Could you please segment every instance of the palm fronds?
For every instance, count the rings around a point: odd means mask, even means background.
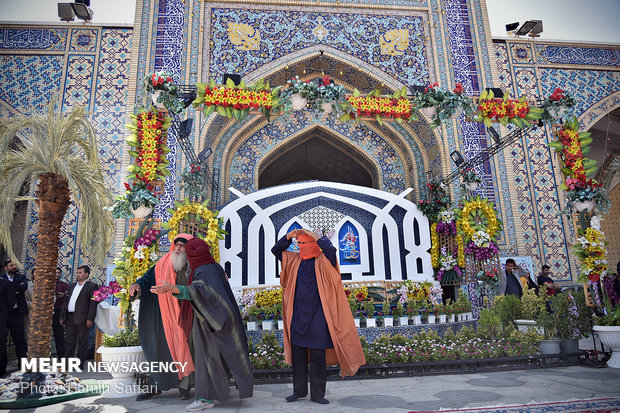
[[[0,205],[4,206],[0,211],[0,241],[6,248],[12,260],[18,261],[14,254],[10,234],[16,202],[25,198],[19,196],[22,185],[26,182],[34,183],[38,176],[48,173],[60,175],[67,180],[72,197],[81,215],[80,238],[85,251],[89,251],[96,263],[102,264],[112,240],[113,230],[113,222],[110,211],[103,209],[111,204],[111,195],[105,185],[98,156],[98,147],[94,128],[88,119],[83,108],[74,108],[71,112],[62,114],[56,101],[52,100],[45,114],[38,113],[13,117],[0,125]]]

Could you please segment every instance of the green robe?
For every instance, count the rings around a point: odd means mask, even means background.
[[[178,286],[180,291],[177,298],[190,300],[194,311],[193,332],[195,355],[194,361],[195,367],[196,398],[225,401],[229,399],[229,371],[235,380],[241,398],[251,397],[253,393],[253,372],[249,358],[247,340],[239,309],[222,267],[218,263],[202,265],[195,270],[192,283],[186,287]]]

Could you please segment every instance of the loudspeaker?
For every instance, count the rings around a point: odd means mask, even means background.
[[[75,16],[72,8],[71,3],[58,3],[58,17],[63,21],[73,21]]]
[[[231,74],[227,73],[223,75],[223,84],[225,85],[228,79],[230,78],[236,84],[234,85],[239,85],[241,82],[241,75],[237,74]]]

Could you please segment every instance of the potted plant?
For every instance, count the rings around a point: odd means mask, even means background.
[[[592,313],[592,308],[587,306],[585,299],[585,295],[583,291],[569,291],[558,292],[553,298],[552,309],[559,314],[558,327],[558,335],[560,339],[560,352],[564,355],[563,359],[574,362],[579,362],[579,339],[588,336],[593,326]]]
[[[396,305],[392,312],[393,317],[399,321],[399,326],[404,326],[408,325],[408,319],[404,314],[404,307],[401,301],[399,301],[401,300],[397,301]]]
[[[482,180],[476,173],[473,169],[469,168],[461,171],[460,173],[462,180],[462,186],[466,189],[472,191],[476,190],[482,184]]]
[[[445,184],[439,180],[434,180],[426,184],[428,198],[425,200],[420,200],[417,204],[417,208],[432,222],[437,222],[440,212],[444,211],[450,204],[450,197],[447,191]]]
[[[614,282],[616,276],[605,273],[601,276],[599,303],[600,307],[599,312],[599,316],[594,317],[594,324],[593,331],[597,334],[601,341],[605,346],[609,347],[612,353],[611,357],[607,362],[607,366],[614,368],[620,368],[620,301],[614,290]],[[590,282],[590,288],[593,282]]]
[[[446,311],[444,304],[440,303],[439,303],[435,305],[435,312],[438,317],[438,322],[441,324],[445,324],[447,320],[447,316]]]
[[[181,188],[184,192],[185,196],[192,202],[203,202],[205,198],[208,175],[208,170],[206,166],[193,164],[188,166],[181,175],[182,182],[181,183]]]
[[[455,310],[455,302],[451,299],[449,297],[444,305],[445,313],[447,316],[447,322],[450,323],[454,323],[455,321],[454,308]]]
[[[103,336],[103,345],[97,349],[97,353],[101,354],[101,361],[105,363],[119,363],[123,362],[130,363],[143,363],[145,360],[139,337],[138,330],[128,328],[112,336],[106,335]],[[127,397],[137,395],[138,391],[131,391],[134,387],[134,372],[129,369],[112,368],[107,371],[112,375],[113,381],[109,387],[109,391],[105,393],[103,397],[114,398]]]
[[[407,301],[407,315],[413,326],[414,325],[421,325],[422,323],[420,312],[421,307],[420,302],[412,298]]]
[[[282,303],[278,303],[280,304],[276,304],[276,310],[274,314],[274,321],[277,321],[277,326],[278,330],[283,330],[282,308]]]
[[[304,109],[308,103],[314,103],[318,97],[318,87],[317,82],[308,80],[304,81],[301,81],[298,76],[293,76],[289,81],[286,88],[280,89],[279,97],[281,106],[285,112],[291,110],[291,109],[297,111]]]
[[[317,95],[316,106],[322,111],[329,114],[336,110],[336,116],[340,115],[339,111],[341,110],[340,104],[344,100],[346,89],[342,86],[335,83],[326,75],[319,81],[319,85],[317,91]]]
[[[348,300],[349,306],[354,319],[355,325],[358,328],[360,328],[360,322],[359,305],[354,295],[349,295]]]
[[[393,316],[390,315],[390,311],[391,309],[389,300],[384,300],[382,305],[383,325],[385,327],[392,327],[393,325]]]
[[[553,299],[550,312],[546,307],[546,305],[542,305],[536,321],[537,325],[541,326],[544,330],[544,339],[539,342],[540,354],[560,354],[560,348],[558,336],[558,327],[560,323],[560,315],[553,311]]]
[[[147,75],[144,81],[145,91],[151,94],[153,105],[160,110],[168,110],[175,113],[180,113],[184,108],[183,103],[177,98],[179,87],[174,82],[171,73],[164,71],[157,71],[148,75]]]
[[[276,316],[277,311],[277,307],[274,305],[275,306],[270,306],[265,308],[264,307],[262,312],[264,317],[262,321],[262,330],[264,331],[268,331],[273,330],[274,326],[274,320]]]
[[[470,116],[474,114],[474,108],[472,99],[462,94],[464,90],[461,83],[457,83],[452,91],[447,90],[439,87],[437,81],[425,88],[424,93],[418,92],[414,98],[414,104],[426,116],[432,120],[431,127],[438,127],[442,121],[457,118],[463,112]]]
[[[587,210],[591,213],[594,211],[595,207],[604,212],[608,210],[610,205],[610,201],[606,193],[605,189],[601,187],[601,184],[594,180],[585,178],[585,176],[579,179],[575,179],[567,178],[566,183],[568,189],[565,193],[567,201],[563,212],[568,214],[572,210],[579,212]]]
[[[536,320],[540,312],[544,305],[547,287],[543,285],[539,291],[539,295],[537,295],[534,289],[524,289],[521,299],[521,318],[514,320],[515,324],[520,332],[526,332],[530,329],[536,330],[539,334],[543,334],[542,328],[536,325]]]
[[[250,331],[254,331],[258,330],[258,323],[261,317],[260,318],[261,312],[257,305],[253,305],[246,311],[247,317],[247,330]]]
[[[374,316],[375,309],[373,301],[370,299],[368,299],[363,302],[362,306],[365,314],[366,323],[366,327],[368,328],[372,328],[376,327],[376,320]]]
[[[114,219],[126,219],[133,215],[137,218],[145,218],[150,215],[154,208],[159,202],[156,190],[153,186],[141,181],[131,181],[131,184],[124,183],[126,189],[125,193],[117,196],[113,205],[109,208],[112,213]]]
[[[568,113],[568,109],[574,106],[576,102],[574,98],[570,94],[559,88],[556,88],[550,96],[544,100],[541,106],[540,106],[543,111],[541,118],[545,123],[560,122]]]

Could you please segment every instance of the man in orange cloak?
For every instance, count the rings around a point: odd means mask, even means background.
[[[306,396],[308,392],[308,359],[310,364],[310,387],[311,401],[322,404],[330,403],[325,397],[327,365],[340,364],[342,376],[354,375],[360,366],[366,363],[359,338],[343,287],[336,257],[336,250],[327,237],[318,237],[315,233],[302,229],[290,232],[276,243],[271,252],[282,262],[280,281],[283,291],[284,349],[286,363],[292,366],[293,378],[293,394],[285,398],[289,403]],[[287,251],[294,237],[298,240],[299,253]]]

